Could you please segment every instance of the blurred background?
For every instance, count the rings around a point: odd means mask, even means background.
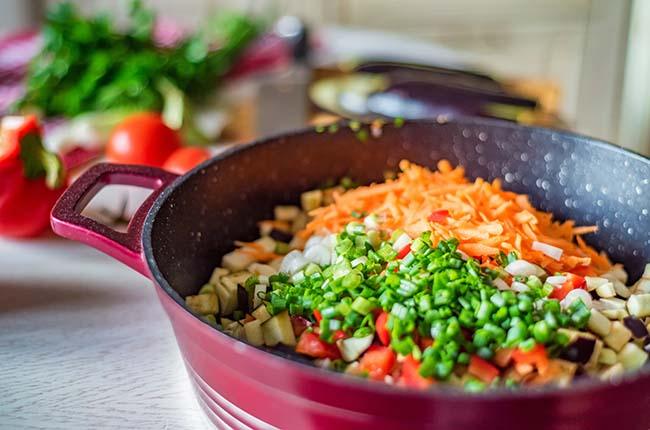
[[[325,120],[315,114],[368,113],[365,107],[360,112],[349,104],[358,103],[358,82],[351,84],[354,97],[340,96],[342,81],[330,81],[316,88],[318,95],[302,99],[320,78],[334,76],[365,61],[387,60],[463,70],[490,76],[509,95],[531,100],[536,103],[533,110],[499,110],[498,116],[555,127],[566,128],[615,142],[642,153],[650,153],[650,25],[650,2],[643,0],[547,0],[541,1],[501,0],[486,2],[479,0],[406,0],[399,3],[381,0],[287,0],[267,1],[209,0],[149,0],[144,3],[155,10],[159,18],[185,29],[197,29],[206,18],[225,9],[242,11],[263,18],[269,25],[269,31],[278,30],[286,36],[303,26],[309,31],[308,71],[287,71],[294,65],[283,61],[271,79],[268,74],[254,84],[239,84],[239,101],[248,97],[249,108],[240,105],[239,122],[229,140],[242,140],[294,126],[302,120],[313,121]],[[0,29],[4,36],[20,31],[38,28],[52,0],[3,0]],[[395,103],[395,94],[427,93],[432,89],[399,88],[404,79],[387,84],[363,82],[363,85],[398,86],[397,90],[373,102],[372,112],[407,117],[404,109],[414,115],[430,115],[440,110],[405,106],[402,100]],[[128,15],[128,3],[105,0],[74,1],[85,15],[107,10],[121,21]],[[426,72],[405,81],[434,81],[448,85],[450,80],[426,77]],[[280,101],[288,109],[281,115],[271,107]],[[334,107],[328,103],[335,91],[338,95]],[[467,85],[476,90],[476,81]],[[487,92],[496,88],[488,83]]]

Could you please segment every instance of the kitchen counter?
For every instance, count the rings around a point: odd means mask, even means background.
[[[153,285],[143,277],[108,257],[88,247],[51,236],[43,239],[21,242],[0,241],[0,428],[7,429],[172,429],[210,429],[194,397],[170,324],[155,295]]]

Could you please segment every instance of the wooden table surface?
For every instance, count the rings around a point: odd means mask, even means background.
[[[26,242],[0,241],[0,428],[5,429],[193,429],[210,429],[195,399],[169,322],[155,295],[153,285],[143,277],[95,250],[54,237]]]

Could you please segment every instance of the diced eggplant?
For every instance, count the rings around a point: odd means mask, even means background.
[[[598,358],[598,363],[605,365],[612,365],[616,363],[617,361],[617,353],[613,350],[609,348],[602,348],[602,349]]]
[[[646,337],[643,342],[643,348],[646,352],[650,353],[650,336],[648,337]]]
[[[248,302],[252,301],[252,297],[250,297],[246,289],[241,285],[237,285],[237,309],[242,311],[245,314],[249,312],[250,307],[251,303]]]
[[[295,235],[289,244],[289,248],[293,250],[302,249],[304,248],[305,244],[305,239],[304,239],[298,235]]]
[[[245,336],[244,325],[237,321],[233,321],[227,325],[223,325],[224,327],[223,331],[226,333],[231,335],[239,339],[243,339]]]
[[[235,272],[243,270],[248,266],[255,261],[254,257],[246,253],[239,250],[235,250],[231,252],[226,254],[222,258],[222,264],[225,268]]]
[[[220,267],[216,267],[213,271],[213,272],[209,281],[209,283],[215,286],[219,284],[221,278],[224,276],[228,275],[229,271],[230,270]]]
[[[601,313],[593,308],[588,322],[588,327],[591,331],[600,336],[604,337],[608,335],[611,329],[611,321]]]
[[[633,338],[639,339],[644,338],[648,336],[648,331],[645,325],[641,320],[637,318],[632,316],[628,316],[623,319],[624,325],[629,329],[632,334]]]
[[[199,295],[206,294],[216,294],[216,292],[215,285],[209,283],[202,286],[198,293]]]
[[[597,339],[594,335],[588,332],[584,332],[576,330],[563,328],[559,328],[558,333],[562,334],[568,338],[568,343],[570,344],[576,341],[580,337],[588,339]]]
[[[621,350],[626,343],[632,338],[632,334],[628,328],[619,321],[613,321],[611,330],[610,334],[603,338],[605,344],[617,352]]]
[[[250,314],[254,317],[258,320],[259,320],[263,323],[270,319],[272,317],[271,316],[267,309],[265,305],[262,305],[258,307]]]
[[[275,220],[284,221],[293,221],[301,212],[300,208],[296,206],[288,206],[278,205],[280,206],[275,206],[274,211],[274,216]]]
[[[650,279],[650,263],[647,263],[645,267],[642,276],[643,279]]]
[[[264,345],[264,338],[262,328],[262,322],[258,319],[251,321],[244,324],[244,331],[246,336],[246,340],[251,344],[255,346],[260,346]]]
[[[628,279],[628,275],[624,268],[621,264],[615,264],[609,271],[601,276],[612,280],[616,280],[622,283],[626,283]]]
[[[323,190],[318,189],[305,192],[301,193],[301,204],[303,211],[308,212],[321,206],[323,198]]]
[[[264,342],[267,346],[275,346],[279,343],[288,346],[295,346],[296,342],[290,318],[287,311],[283,311],[266,321],[262,326]]]
[[[597,301],[602,305],[603,309],[625,309],[626,305],[626,301],[618,298],[613,297],[615,298],[601,298],[601,299]]]
[[[269,236],[272,230],[276,229],[284,231],[290,231],[290,226],[289,222],[283,221],[275,221],[267,220],[259,222],[258,226],[259,226],[260,237]]]
[[[289,231],[280,230],[278,229],[274,229],[269,233],[269,237],[270,237],[276,241],[286,243],[290,242],[293,238],[294,235]]]
[[[351,362],[355,360],[370,347],[374,338],[373,334],[361,338],[353,337],[338,340],[337,345],[344,361]]]
[[[648,355],[643,349],[639,348],[636,344],[632,343],[627,343],[623,347],[618,354],[618,360],[623,366],[628,371],[637,369],[643,366],[648,359]]]
[[[252,304],[253,308],[254,309],[258,308],[262,304],[263,298],[262,300],[263,295],[266,291],[267,287],[265,284],[257,284],[254,288],[252,300]]]
[[[598,365],[598,358],[603,348],[604,343],[600,339],[596,339],[593,352],[591,356],[587,362],[584,366],[586,370],[595,370]]]
[[[221,326],[225,328],[234,322],[233,320],[228,318],[222,317],[221,319],[220,317],[220,322]]]
[[[608,381],[616,379],[620,377],[624,373],[625,369],[621,363],[616,363],[605,370],[600,376],[600,380]]]
[[[204,315],[200,318],[209,324],[214,327],[216,327],[217,324],[215,315],[211,314],[207,314],[209,315]]]
[[[597,289],[599,287],[610,282],[608,279],[601,277],[591,277],[587,276],[585,278],[587,289],[588,291],[592,291]]]
[[[592,339],[579,336],[576,340],[567,346],[560,354],[560,358],[568,361],[585,365],[593,357],[596,347],[596,339]]]
[[[604,298],[612,298],[616,296],[616,291],[615,291],[613,283],[610,281],[596,288],[596,293],[599,297]]]
[[[650,279],[648,278],[640,278],[634,285],[631,289],[632,294],[643,294],[650,293]]]
[[[621,320],[625,317],[628,316],[628,312],[624,309],[606,309],[601,311],[601,313],[609,319],[612,320]]]
[[[614,280],[613,283],[614,289],[617,295],[625,299],[629,298],[631,294],[631,290],[622,282],[618,280]]]
[[[256,262],[248,266],[247,271],[248,271],[256,275],[260,275],[269,276],[273,275],[277,272],[274,268],[267,264],[258,263]]]
[[[309,220],[309,218],[307,214],[303,212],[301,212],[293,221],[291,225],[291,232],[295,234],[296,233],[304,229],[306,226]]]
[[[283,257],[279,257],[270,261],[268,264],[270,266],[277,272],[278,272],[281,266],[283,259]]]
[[[630,314],[637,317],[645,317],[650,315],[650,294],[634,294],[628,299],[627,304],[627,308]]]
[[[267,252],[271,253],[275,251],[275,240],[270,237],[266,236],[258,239],[253,242],[255,243],[261,247],[265,252]]]
[[[230,315],[237,308],[238,304],[237,288],[237,284],[231,281],[226,278],[222,278],[222,281],[216,286],[217,294],[219,301],[219,307],[222,315]]]
[[[219,303],[216,295],[212,294],[199,294],[201,295],[187,296],[186,299],[186,303],[189,308],[193,311],[197,313],[202,315],[215,314],[219,312]]]

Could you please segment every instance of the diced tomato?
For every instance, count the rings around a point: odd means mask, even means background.
[[[377,318],[375,322],[375,325],[377,336],[383,345],[389,345],[390,341],[390,333],[387,327],[387,323],[389,315],[387,311],[382,311]]]
[[[385,346],[373,345],[365,352],[360,361],[360,369],[368,373],[369,378],[376,380],[382,380],[388,374],[389,374],[395,363],[396,359],[395,354],[390,347]]]
[[[315,358],[324,358],[337,359],[341,357],[340,352],[335,344],[330,344],[324,341],[315,333],[308,331],[304,331],[300,337],[296,348],[296,352]]]
[[[584,277],[570,273],[566,274],[567,280],[559,287],[554,288],[549,297],[555,299],[560,300],[564,299],[569,292],[575,289],[586,289],[586,281]]]
[[[424,377],[419,373],[420,363],[414,359],[412,355],[408,355],[402,363],[402,371],[399,383],[404,386],[421,389],[426,389],[435,382],[432,377]]]
[[[493,365],[489,362],[474,354],[470,359],[470,363],[467,371],[481,380],[486,383],[491,383],[499,374],[499,370]]]
[[[349,337],[345,331],[341,330],[338,330],[334,332],[332,336],[333,341],[336,342],[337,340],[344,339],[348,337]]]
[[[292,316],[291,319],[292,326],[295,336],[300,336],[312,323],[306,319],[301,316]]]
[[[532,350],[526,352],[518,348],[513,351],[512,358],[515,363],[519,365],[532,365],[536,367],[541,375],[548,369],[549,361],[548,356],[544,346],[538,343]]]
[[[447,222],[447,218],[449,217],[449,211],[447,210],[437,210],[433,212],[432,212],[430,216],[428,218],[429,221],[443,224]]]
[[[401,249],[398,253],[396,257],[396,259],[400,260],[404,258],[410,251],[411,249],[411,244],[409,243]]]
[[[318,309],[314,309],[313,312],[314,317],[319,324],[322,319],[322,316],[319,310]]]

